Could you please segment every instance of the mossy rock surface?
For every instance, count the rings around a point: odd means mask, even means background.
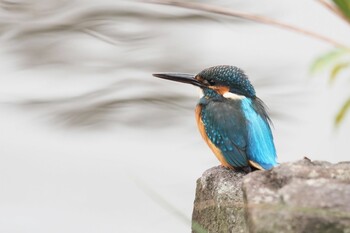
[[[197,180],[196,198],[195,199],[192,220],[192,232],[199,233],[209,232],[226,233],[247,233],[244,214],[244,207],[242,185],[243,178],[245,174],[232,171],[219,166],[210,169],[203,173],[202,177]]]

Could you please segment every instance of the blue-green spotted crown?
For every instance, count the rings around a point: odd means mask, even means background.
[[[227,86],[230,90],[230,92],[242,95],[249,97],[255,97],[256,94],[253,86],[248,79],[247,75],[245,75],[243,71],[237,67],[233,66],[225,65],[219,65],[221,66],[216,66],[208,68],[202,71],[197,75],[215,85]]]

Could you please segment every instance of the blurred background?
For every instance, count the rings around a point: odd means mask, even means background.
[[[152,78],[152,72],[173,71],[196,73],[207,67],[222,64],[239,66],[247,73],[255,87],[258,95],[269,107],[274,126],[273,132],[280,162],[293,161],[307,156],[311,159],[335,162],[348,160],[349,131],[350,121],[346,115],[340,126],[335,127],[334,119],[347,97],[350,85],[348,76],[343,72],[331,86],[326,72],[311,76],[310,68],[317,58],[334,47],[328,43],[278,28],[230,17],[198,11],[133,1],[84,0],[1,0],[0,5],[0,59],[0,232],[8,233],[51,232],[189,232],[196,182],[204,171],[219,164],[199,135],[194,118],[194,108],[198,99],[198,90],[194,87]],[[316,32],[346,44],[350,38],[349,25],[315,0],[209,1],[205,3],[218,5],[241,12],[266,16]]]

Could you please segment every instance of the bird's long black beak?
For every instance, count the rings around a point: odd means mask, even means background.
[[[156,73],[152,75],[154,76],[163,79],[179,82],[190,84],[203,88],[207,87],[206,85],[196,79],[195,80],[195,75],[191,74],[183,73]]]

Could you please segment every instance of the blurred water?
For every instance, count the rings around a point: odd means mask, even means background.
[[[307,157],[335,162],[348,159],[349,121],[348,118],[338,131],[333,128],[334,115],[346,97],[349,85],[348,79],[344,76],[331,89],[327,84],[327,77],[309,77],[308,69],[313,59],[332,47],[318,41],[270,27],[199,12],[128,1],[38,1],[1,1],[0,33],[1,37],[0,116],[0,157],[0,232],[189,232],[189,220],[191,214],[196,180],[202,172],[218,163],[200,137],[195,126],[193,111],[198,95],[194,87],[154,79],[150,73],[160,71],[177,71],[197,73],[204,68],[219,64],[232,64],[243,68],[250,77],[260,96],[270,108],[275,127],[274,134],[280,162]],[[345,42],[350,38],[347,26],[314,1],[285,1],[269,0],[264,2],[248,1],[215,1],[215,3],[229,6],[239,10],[266,15],[311,29]],[[180,218],[177,211],[184,214]]]

